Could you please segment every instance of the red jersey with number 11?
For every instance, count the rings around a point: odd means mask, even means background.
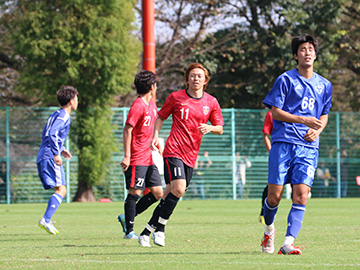
[[[165,120],[172,114],[173,121],[171,131],[166,143],[165,148],[163,153],[163,157],[174,157],[179,158],[187,165],[194,168],[200,147],[202,136],[203,136],[197,128],[202,124],[207,124],[208,120],[213,125],[224,125],[223,117],[220,106],[216,98],[205,92],[201,98],[191,98],[184,89],[176,92],[171,93],[158,113],[159,117]]]

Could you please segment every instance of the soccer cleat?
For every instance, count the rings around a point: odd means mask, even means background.
[[[154,232],[152,236],[154,244],[158,245],[159,246],[165,246],[165,233],[160,231],[156,231],[158,232]]]
[[[55,234],[59,234],[59,232],[54,226],[51,220],[49,223],[46,223],[45,219],[43,218],[42,217],[39,221],[39,222],[38,226],[46,231],[50,234],[57,235]]]
[[[138,237],[134,231],[132,231],[129,233],[124,235],[124,239],[132,239],[137,240],[138,238]]]
[[[266,234],[264,232],[264,236],[261,244],[262,248],[262,252],[267,253],[274,253],[274,241],[275,231],[272,235]]]
[[[278,253],[278,254],[289,255],[302,255],[302,253],[299,247],[294,247],[294,245],[292,244],[287,244],[289,245],[285,245],[281,247]]]
[[[138,241],[142,247],[151,247],[150,243],[150,239],[148,235],[140,235],[138,239]]]
[[[258,220],[260,223],[265,225],[264,215],[263,217],[263,215],[259,215]]]
[[[119,221],[123,229],[124,234],[125,233],[127,232],[126,227],[126,223],[125,216],[124,214],[120,214],[118,217],[118,221]]]

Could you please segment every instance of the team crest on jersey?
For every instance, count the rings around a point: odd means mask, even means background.
[[[323,85],[319,85],[315,87],[315,91],[319,94],[321,94],[324,89],[324,86]]]
[[[203,106],[203,111],[204,115],[207,115],[209,112],[209,107],[207,106]]]
[[[156,118],[157,114],[157,110],[155,109],[153,109],[154,115]]]

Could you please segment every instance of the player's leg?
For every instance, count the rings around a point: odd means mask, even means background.
[[[144,235],[148,236],[156,229],[156,225],[158,221],[162,207],[163,207],[164,201],[167,196],[170,192],[171,188],[170,184],[167,184],[164,191],[163,196],[156,208],[154,210],[152,216],[149,221],[145,228],[140,235]]]
[[[136,216],[142,213],[143,212],[154,203],[160,199],[163,195],[163,189],[160,175],[158,170],[156,166],[154,165],[150,165],[152,166],[149,166],[147,171],[145,181],[145,185],[149,188],[150,192],[145,195],[137,202],[136,207]]]
[[[147,168],[147,166],[135,166],[131,165],[125,172],[126,187],[128,190],[128,194],[125,200],[124,207],[125,215],[122,214],[117,217],[122,226],[125,233],[124,238],[127,239],[139,239],[133,230],[134,222],[136,214],[136,204],[142,192],[145,188],[145,179]]]
[[[277,254],[301,255],[300,249],[294,246],[294,241],[301,229],[309,194],[310,193],[317,165],[318,155],[318,151],[319,150],[302,146],[296,146],[295,148],[296,153],[293,166],[291,184],[292,184],[293,202],[291,209],[288,216],[288,225],[284,244]]]
[[[264,214],[265,226],[264,235],[262,243],[262,251],[266,253],[274,253],[274,245],[275,229],[274,224],[275,218],[278,208],[279,203],[283,194],[284,186],[288,180],[288,175],[290,167],[290,161],[292,156],[290,154],[291,145],[284,143],[274,143],[270,151],[269,157],[268,172],[268,195],[264,202]]]
[[[265,224],[264,219],[264,208],[263,208],[265,200],[267,196],[268,192],[268,187],[267,184],[262,193],[261,207],[261,210],[259,218],[259,222]]]
[[[136,237],[133,229],[135,220],[136,212],[136,204],[141,194],[142,190],[130,187],[128,190],[128,194],[124,204],[125,217],[126,227],[125,225],[126,230],[124,238],[127,239],[137,239],[137,235]]]
[[[294,243],[295,239],[300,231],[304,217],[308,196],[310,191],[310,187],[306,185],[302,184],[298,184],[293,186],[293,203],[290,211],[288,217],[288,224],[285,239],[283,246],[279,249],[279,254],[289,254],[300,255],[301,253],[300,248],[294,247]]]
[[[63,167],[55,164],[53,159],[50,159],[41,161],[38,165],[38,173],[44,188],[47,189],[53,188],[55,192],[50,198],[48,202],[47,208],[43,216],[39,222],[39,227],[43,228],[46,231],[51,234],[59,234],[59,232],[53,225],[51,219],[54,214],[62,202],[63,199],[67,192],[66,187],[66,182],[65,175]]]
[[[265,224],[264,235],[262,243],[262,251],[266,253],[274,253],[274,246],[275,228],[274,223],[276,214],[278,209],[278,205],[281,199],[284,190],[284,186],[272,184],[268,183],[268,195],[264,202],[264,218]]]

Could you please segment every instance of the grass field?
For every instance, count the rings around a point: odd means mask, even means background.
[[[166,228],[166,247],[159,247],[152,244],[152,248],[143,248],[134,240],[124,240],[120,224],[117,221],[117,215],[123,211],[123,203],[80,203],[62,204],[53,219],[57,221],[56,226],[61,234],[56,236],[47,234],[36,225],[45,209],[46,204],[28,204],[0,205],[0,269],[212,269],[360,269],[360,199],[311,199],[307,207],[303,227],[295,244],[306,246],[302,256],[285,256],[276,254],[284,239],[287,215],[291,204],[286,200],[281,202],[276,221],[275,254],[262,254],[260,244],[264,228],[257,220],[260,202],[256,200],[222,201],[182,201],[178,205]],[[140,233],[152,213],[153,207],[136,218],[135,233]]]

